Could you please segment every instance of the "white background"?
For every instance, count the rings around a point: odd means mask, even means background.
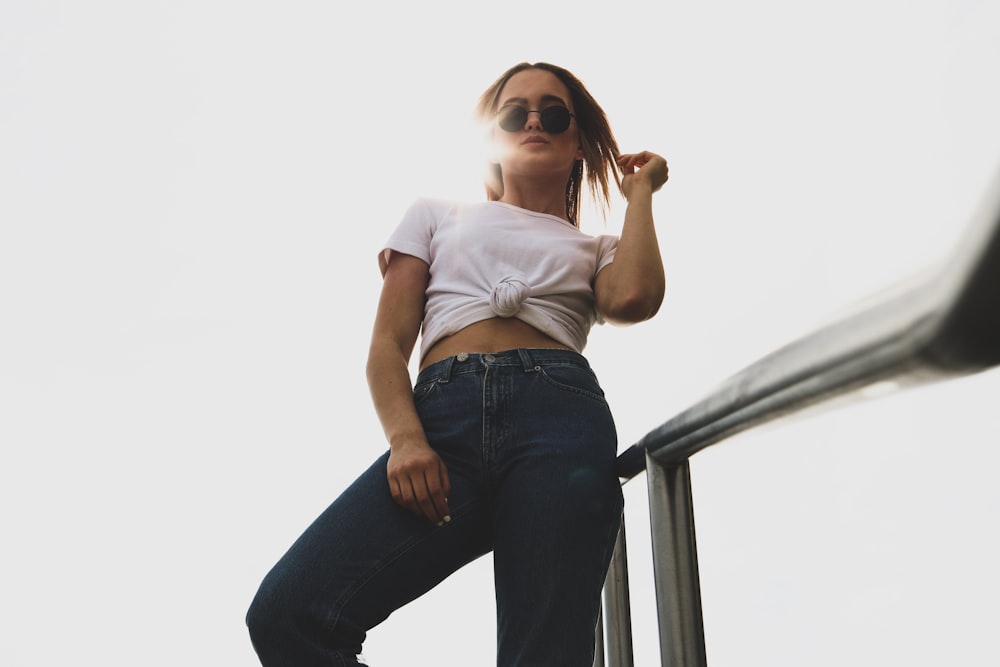
[[[375,255],[414,196],[481,198],[478,132],[469,122],[476,97],[507,67],[521,61],[553,61],[576,72],[606,108],[624,151],[653,150],[669,158],[672,178],[655,202],[669,292],[658,318],[633,328],[596,328],[587,351],[618,417],[622,449],[690,404],[732,373],[874,291],[946,259],[1000,162],[1000,4],[986,0],[791,2],[474,3],[433,1],[405,3],[2,0],[0,14],[0,515],[4,545],[0,578],[0,662],[6,667],[65,665],[255,665],[242,617],[262,576],[302,530],[385,446],[363,380],[367,341],[380,282]],[[1000,550],[996,542],[1000,375],[995,371],[744,434],[692,459],[708,658],[712,665],[996,665]],[[375,665],[490,665],[494,655],[490,559],[485,557],[373,631],[364,654]],[[657,663],[644,480],[626,486],[637,665]],[[590,212],[584,230],[616,232],[618,204],[606,226]]]

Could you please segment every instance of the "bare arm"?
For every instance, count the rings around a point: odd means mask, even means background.
[[[403,507],[436,523],[451,520],[446,498],[451,488],[446,467],[428,443],[414,405],[408,365],[423,317],[426,287],[429,279],[429,266],[419,258],[397,253],[387,267],[373,330],[367,365],[367,378],[374,405],[390,447],[390,455],[387,468],[390,491],[394,500]]]
[[[597,309],[607,321],[619,324],[628,324],[643,321],[655,315],[661,305],[665,289],[665,277],[652,215],[652,196],[668,179],[667,161],[653,153],[624,154],[617,161],[625,173],[622,182],[623,191],[628,201],[623,228],[613,262],[598,273],[594,286]]]

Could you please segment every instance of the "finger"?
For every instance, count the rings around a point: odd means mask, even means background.
[[[397,504],[404,505],[405,499],[400,481],[395,476],[390,474],[389,477],[390,495]]]
[[[439,524],[449,522],[451,518],[447,500],[447,496],[450,490],[446,467],[440,460],[437,466],[427,470],[425,478],[428,499],[433,511],[432,520]]]
[[[623,154],[618,157],[616,161],[618,165],[623,167],[630,164],[634,164],[636,158],[636,154]]]
[[[448,502],[448,497],[451,489],[449,476],[444,462],[439,460],[436,472],[436,485],[432,493],[432,497],[441,517],[442,521],[448,523],[451,519],[451,514]]]
[[[632,173],[643,168],[649,161],[640,154],[633,155],[630,155],[626,161],[619,163],[619,165],[624,173]]]
[[[442,483],[441,482],[442,491],[447,497],[451,490],[450,478],[446,466],[442,460],[439,464],[439,472]]]
[[[645,164],[657,160],[663,160],[663,158],[657,154],[649,151],[640,151],[642,152],[631,154],[624,154],[620,156],[618,160],[619,164],[626,161],[635,164]]]
[[[394,501],[409,512],[420,514],[419,506],[416,502],[412,485],[409,478],[395,479],[391,488],[391,493]]]
[[[440,513],[437,506],[426,477],[422,477],[419,479],[415,480],[416,501],[419,508],[419,513],[430,521],[437,523],[442,523],[444,515]]]

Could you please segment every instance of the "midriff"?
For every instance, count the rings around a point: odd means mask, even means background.
[[[449,336],[438,341],[428,351],[420,365],[421,370],[436,362],[461,353],[491,353],[518,348],[537,348],[572,349],[516,318],[493,318],[474,323]]]

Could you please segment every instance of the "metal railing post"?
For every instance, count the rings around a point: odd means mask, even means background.
[[[705,646],[690,478],[689,462],[685,459],[681,464],[665,467],[647,454],[646,458],[655,582],[659,627],[661,666],[666,667],[707,667]]]
[[[593,667],[605,667],[605,649],[603,627],[604,629],[604,612],[602,607],[599,613],[595,634],[595,654]]]
[[[625,526],[624,517],[616,542],[605,585],[605,602],[608,663],[608,667],[634,667],[632,635]]]

